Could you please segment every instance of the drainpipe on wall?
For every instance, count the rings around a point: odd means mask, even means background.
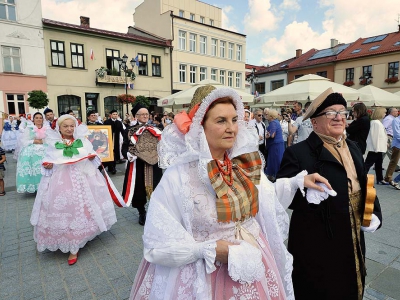
[[[173,87],[173,68],[172,53],[173,49],[172,44],[170,47],[170,68],[171,86],[171,93],[172,95]],[[172,38],[171,43],[174,41],[174,18],[173,11],[170,11],[170,14],[172,22]]]

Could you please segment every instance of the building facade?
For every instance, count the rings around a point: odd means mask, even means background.
[[[28,93],[33,90],[40,90],[47,92],[45,58],[41,10],[41,5],[40,1],[21,0],[18,1],[10,0],[0,2],[0,51],[1,55],[0,64],[0,111],[7,114],[14,115],[18,115],[36,111],[29,108],[27,101]]]
[[[80,25],[69,24],[46,19],[43,19],[45,52],[48,78],[48,92],[50,100],[49,106],[57,115],[70,109],[74,111],[77,117],[84,121],[88,110],[95,110],[102,116],[108,116],[109,111],[116,109],[122,117],[127,111],[127,106],[117,102],[117,96],[126,93],[136,96],[142,95],[154,102],[159,98],[167,96],[171,93],[170,48],[171,44],[168,40],[150,37],[146,34],[138,35],[131,33],[120,33],[103,30],[90,27],[90,20],[86,17],[81,17]],[[118,60],[122,58],[127,55],[127,73],[121,70]],[[132,107],[128,106],[128,112]]]
[[[172,57],[172,68],[173,88],[174,92],[186,89],[204,79],[209,79],[217,81],[224,85],[243,90],[245,89],[245,71],[246,39],[245,35],[226,30],[221,28],[222,12],[220,8],[195,0],[180,1],[176,0],[146,0],[136,8],[134,15],[135,29],[143,30],[172,41],[173,48]]]

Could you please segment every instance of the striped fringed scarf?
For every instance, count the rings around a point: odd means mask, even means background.
[[[216,205],[218,218],[218,222],[242,221],[251,216],[255,216],[258,211],[258,190],[256,186],[260,183],[260,181],[262,162],[258,152],[253,152],[251,153],[243,154],[232,159],[232,165],[233,183],[231,187],[222,179],[224,175],[220,173],[217,163],[215,160],[210,161],[207,166],[209,177],[213,188],[217,195]]]

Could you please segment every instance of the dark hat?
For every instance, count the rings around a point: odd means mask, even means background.
[[[114,109],[110,111],[109,114],[116,113],[118,113],[118,111]]]
[[[333,105],[342,105],[347,108],[347,103],[346,101],[341,94],[333,92],[333,88],[329,88],[320,95],[314,100],[313,101],[305,113],[303,117],[303,121],[309,118],[313,118],[315,117],[326,108]]]
[[[51,112],[53,112],[53,110],[51,110],[51,109],[47,107],[44,111],[43,114],[46,115],[46,113]]]
[[[148,108],[140,103],[137,103],[131,110],[132,116],[134,117],[141,108],[146,108],[146,109]]]
[[[89,110],[87,113],[87,117],[88,117],[92,114],[95,114],[97,112],[93,110]]]

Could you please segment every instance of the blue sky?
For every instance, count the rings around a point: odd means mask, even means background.
[[[330,39],[334,38],[343,43],[351,42],[361,37],[367,37],[397,31],[400,11],[399,0],[237,0],[202,0],[202,1],[222,8],[223,13],[222,28],[236,31],[247,35],[246,56],[246,62],[250,64],[263,65],[271,65],[295,56],[295,49],[302,49],[304,53],[312,48],[321,49],[330,47]],[[128,26],[132,25],[134,8],[144,0],[42,0],[43,17],[66,22],[78,24],[80,15],[91,17],[91,26],[121,32],[126,32]]]

